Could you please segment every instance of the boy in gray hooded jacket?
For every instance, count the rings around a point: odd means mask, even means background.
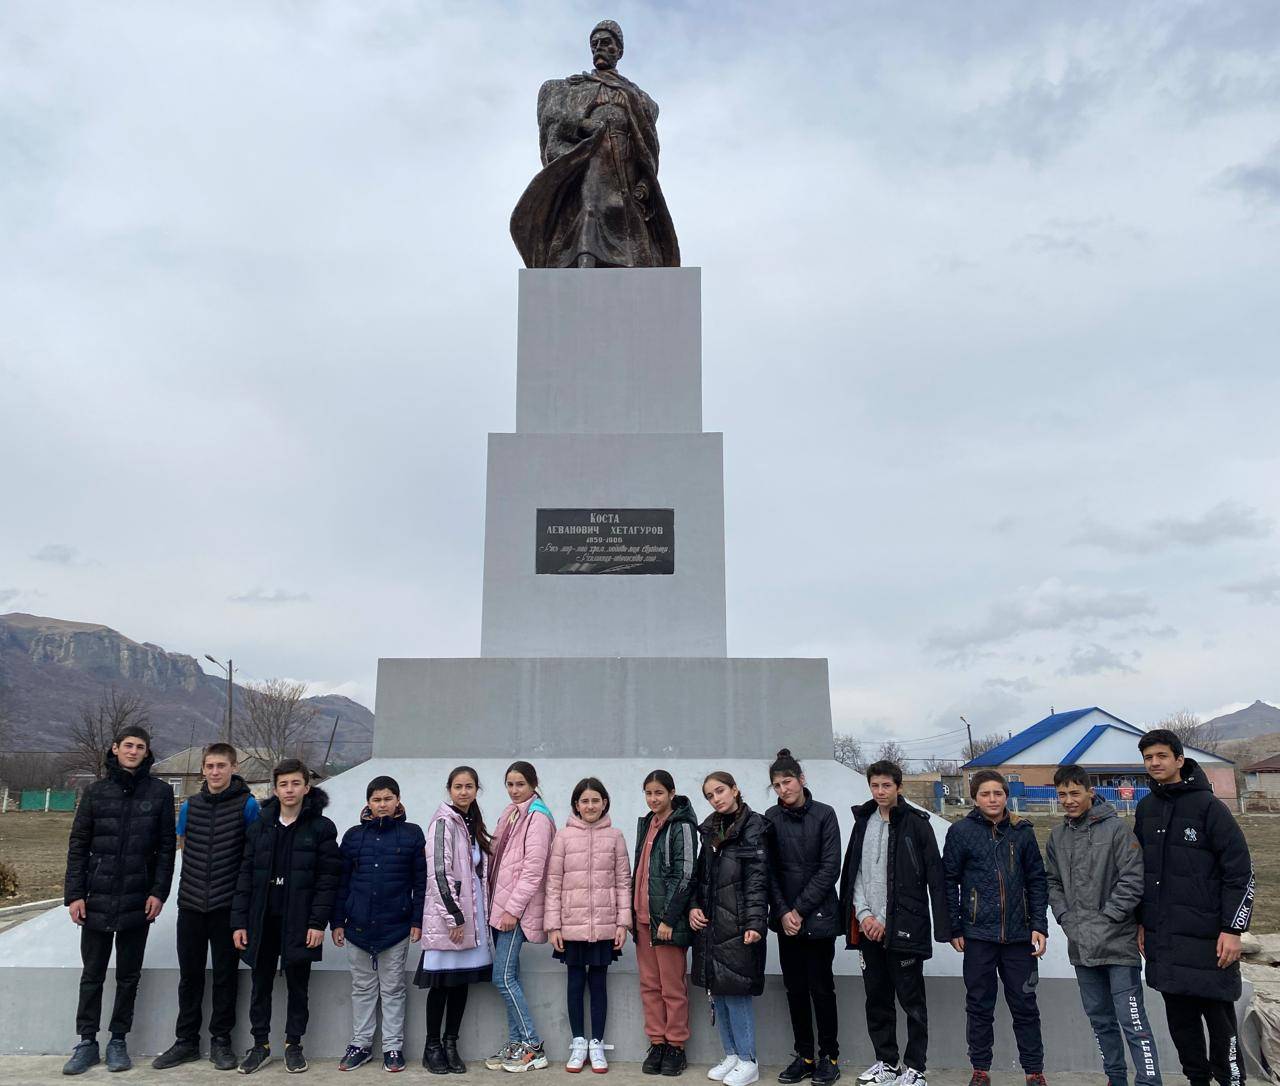
[[[1065,818],[1051,833],[1045,857],[1050,907],[1068,939],[1068,954],[1076,972],[1083,1005],[1101,1049],[1108,1086],[1129,1086],[1124,1052],[1127,1042],[1138,1086],[1161,1086],[1156,1048],[1144,1003],[1136,914],[1144,889],[1144,868],[1141,848],[1132,830],[1119,818],[1115,806],[1095,794],[1087,772],[1077,765],[1061,767],[1053,779]]]

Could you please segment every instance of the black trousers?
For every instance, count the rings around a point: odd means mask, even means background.
[[[127,1034],[131,1028],[150,923],[141,926],[117,932],[92,930],[86,926],[81,928],[81,951],[83,967],[79,988],[77,1015],[77,1031],[81,1038],[95,1038],[100,1026],[103,987],[113,946],[116,952],[115,981],[116,985],[113,1009],[108,1029],[113,1033]]]
[[[835,938],[807,938],[802,935],[788,936],[778,933],[779,958],[792,1026],[796,1055],[813,1060],[815,1056],[813,1019],[817,1022],[818,1054],[835,1060],[839,1057],[838,1015],[832,967],[835,949]]]
[[[1244,1060],[1240,1057],[1234,1003],[1195,996],[1164,994],[1168,1027],[1178,1053],[1183,1072],[1193,1086],[1207,1086],[1213,1080],[1224,1086],[1244,1083],[1246,1078]],[[1206,1050],[1206,1026],[1209,1043]]]
[[[440,1040],[443,1025],[443,1036],[456,1039],[459,1035],[462,1021],[468,1001],[470,984],[461,984],[448,987],[432,987],[427,992],[426,1012],[427,1040]]]
[[[1003,943],[967,938],[963,958],[963,977],[966,989],[967,1039],[970,1062],[974,1069],[990,1071],[994,1034],[994,1010],[998,991],[997,978],[1002,986],[1011,1017],[1021,1065],[1025,1074],[1043,1072],[1043,1045],[1035,990],[1038,983],[1038,961],[1032,954],[1032,942]]]
[[[282,917],[267,914],[264,918],[264,925],[255,965],[252,972],[252,992],[250,1008],[250,1022],[253,1039],[257,1044],[268,1044],[270,1035],[273,986],[282,951]],[[287,964],[283,968],[287,989],[286,1026],[286,1043],[300,1043],[306,1031],[309,1016],[308,993],[311,960]]]
[[[179,1008],[175,1035],[177,1040],[197,1044],[200,1038],[207,957],[212,959],[212,1009],[209,1024],[210,1038],[228,1040],[234,1027],[236,1014],[238,956],[233,944],[229,907],[208,912],[179,908],[177,923],[177,953],[180,973],[178,991]]]
[[[899,1066],[899,1052],[895,998],[906,1016],[907,1040],[904,1059],[906,1066],[922,1073],[927,1070],[928,1024],[927,1007],[922,958],[888,950],[880,943],[862,936],[857,944],[861,951],[866,1004],[867,1026],[876,1060],[895,1068]]]

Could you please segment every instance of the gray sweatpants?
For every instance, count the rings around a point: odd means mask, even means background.
[[[347,953],[352,983],[353,1034],[351,1044],[361,1048],[371,1048],[377,1020],[377,1007],[380,996],[382,1003],[382,1047],[384,1052],[403,1049],[406,998],[407,994],[406,961],[410,943],[407,938],[394,946],[377,954],[376,965],[372,955],[348,941]]]

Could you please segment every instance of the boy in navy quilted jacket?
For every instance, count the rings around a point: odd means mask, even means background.
[[[1007,811],[1008,787],[1004,777],[995,770],[979,770],[969,781],[975,808],[948,829],[943,856],[952,946],[964,955],[963,976],[966,988],[967,1042],[972,1071],[970,1086],[989,1086],[992,1056],[994,1011],[999,979],[1010,1011],[1021,1064],[1029,1086],[1044,1086],[1042,1037],[1035,989],[1038,979],[1037,961],[1046,949],[1048,886],[1043,861],[1030,821]]]
[[[427,869],[424,832],[419,825],[407,821],[398,783],[390,776],[377,776],[368,785],[360,823],[346,831],[341,842],[343,870],[331,923],[333,943],[346,947],[352,982],[353,1036],[339,1067],[349,1071],[370,1060],[379,1000],[382,1008],[383,1069],[396,1072],[405,1069],[403,1051],[405,1010],[407,994],[406,961],[410,945],[420,940]]]

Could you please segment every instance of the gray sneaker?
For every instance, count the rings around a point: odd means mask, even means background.
[[[122,1072],[132,1069],[133,1063],[128,1053],[126,1041],[122,1039],[113,1039],[108,1042],[106,1049],[105,1059],[107,1070],[111,1072]]]
[[[92,1039],[82,1039],[75,1047],[70,1057],[61,1070],[64,1075],[78,1075],[84,1073],[92,1066],[100,1062],[100,1052],[98,1042]]]
[[[511,1057],[517,1045],[512,1042],[507,1042],[494,1054],[486,1058],[485,1063],[486,1068],[490,1070],[501,1070],[505,1061]]]

